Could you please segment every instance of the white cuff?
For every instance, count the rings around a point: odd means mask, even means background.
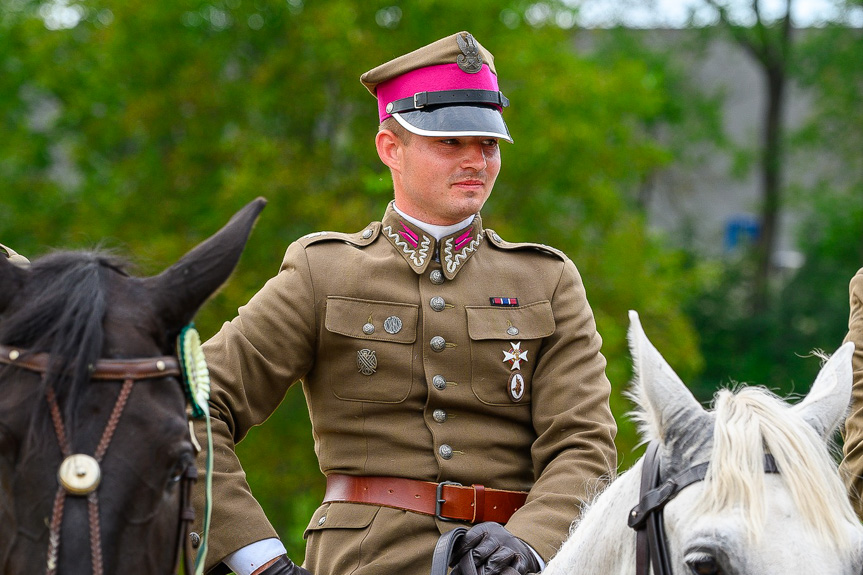
[[[273,538],[269,538],[248,545],[227,556],[223,561],[236,575],[251,575],[255,570],[269,561],[286,553],[286,549],[279,539]]]
[[[530,545],[525,542],[525,544],[530,550],[534,555],[537,560],[540,567],[540,571],[544,570],[546,566],[546,564],[540,555],[533,549],[531,545]]]

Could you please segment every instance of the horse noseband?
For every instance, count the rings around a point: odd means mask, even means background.
[[[636,575],[648,575],[652,563],[654,575],[672,575],[669,551],[664,529],[663,512],[664,506],[688,486],[705,478],[709,462],[697,464],[661,484],[660,471],[659,441],[651,441],[644,455],[638,504],[629,512],[628,525],[636,531]],[[764,472],[769,473],[780,473],[772,455],[765,453]]]

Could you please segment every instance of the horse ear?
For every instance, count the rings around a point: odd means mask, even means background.
[[[697,420],[709,416],[682,381],[648,339],[641,325],[637,312],[629,311],[630,326],[628,336],[631,354],[633,359],[634,379],[631,394],[642,410],[637,416],[644,439],[660,439],[664,441],[670,437],[681,436],[701,427]]]
[[[147,278],[143,281],[154,298],[156,311],[163,320],[168,332],[176,332],[190,322],[200,307],[228,278],[238,262],[251,230],[267,201],[263,198],[257,198],[234,215],[226,225],[212,236],[191,250],[176,263],[157,276]]]
[[[850,403],[853,378],[852,358],[855,348],[853,342],[847,342],[834,353],[822,368],[806,397],[792,408],[824,438],[829,438],[844,418]]]
[[[23,284],[28,271],[21,267],[10,262],[4,254],[0,253],[0,314],[5,310],[17,293]]]

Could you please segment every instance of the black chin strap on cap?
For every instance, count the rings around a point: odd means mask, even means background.
[[[490,105],[502,107],[509,107],[509,100],[499,91],[472,89],[465,90],[453,90],[417,92],[411,97],[404,98],[388,103],[386,107],[387,113],[392,114],[421,109],[427,106],[456,105]]]

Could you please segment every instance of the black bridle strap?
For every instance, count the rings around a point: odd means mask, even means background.
[[[664,506],[686,487],[705,478],[709,463],[705,462],[691,467],[661,484],[660,470],[659,441],[652,441],[648,446],[643,459],[639,498],[639,502],[630,512],[627,525],[636,530],[636,575],[648,575],[650,562],[652,562],[654,575],[672,575],[667,543],[665,539],[663,513]],[[780,473],[772,455],[764,454],[764,473]]]
[[[434,550],[430,575],[447,575],[449,564],[454,547],[466,533],[467,529],[463,527],[456,527],[456,528],[442,535],[439,539]]]

